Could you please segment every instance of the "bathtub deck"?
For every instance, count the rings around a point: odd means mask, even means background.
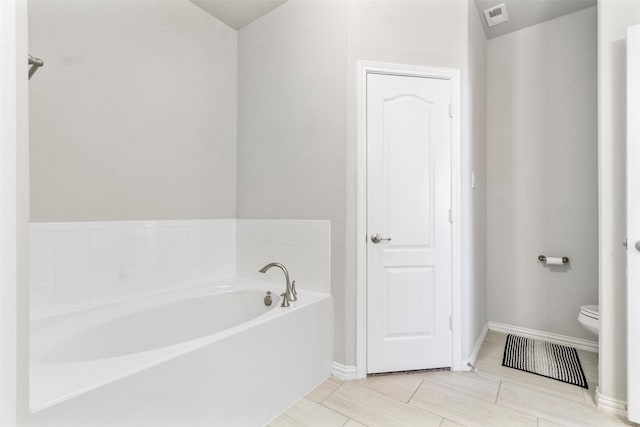
[[[473,425],[512,426],[520,425],[539,426],[571,425],[584,426],[634,425],[617,418],[606,415],[595,408],[594,393],[598,378],[598,356],[594,353],[579,350],[579,356],[589,384],[589,390],[501,366],[502,356],[506,335],[489,331],[476,360],[478,371],[474,373],[437,372],[404,374],[371,377],[364,380],[344,382],[331,377],[290,408],[270,424],[271,427],[296,426],[343,426],[347,427],[368,426],[440,426]]]

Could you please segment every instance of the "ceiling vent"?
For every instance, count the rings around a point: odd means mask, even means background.
[[[505,4],[503,3],[488,9],[484,10],[484,15],[488,26],[492,27],[498,24],[503,23],[508,21],[508,15]]]

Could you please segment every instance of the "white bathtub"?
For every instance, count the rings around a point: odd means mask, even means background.
[[[300,290],[298,301],[289,308],[280,308],[278,295],[284,290],[271,284],[246,280],[234,280],[130,301],[83,312],[33,321],[31,325],[31,420],[33,426],[124,426],[256,426],[263,425],[329,375],[331,360],[331,299],[329,295]],[[262,301],[268,289],[272,292],[274,303],[267,308]]]

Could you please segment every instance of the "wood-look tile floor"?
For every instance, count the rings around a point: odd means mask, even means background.
[[[578,351],[589,386],[588,390],[557,381],[501,366],[506,335],[489,331],[476,360],[477,372],[456,372],[442,371],[375,376],[362,380],[344,382],[332,377],[328,379],[270,423],[271,427],[295,426],[300,427],[346,427],[461,426],[610,426],[635,425],[605,414],[595,408],[594,392],[598,379],[597,367],[598,363],[597,354],[584,351]]]

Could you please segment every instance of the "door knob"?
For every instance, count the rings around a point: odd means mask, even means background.
[[[640,241],[637,241],[634,246],[635,246],[636,250],[640,251]]]
[[[382,241],[391,241],[391,238],[382,238],[382,236],[380,234],[376,233],[374,234],[372,234],[371,239],[372,242],[378,244],[376,243],[380,243]]]

